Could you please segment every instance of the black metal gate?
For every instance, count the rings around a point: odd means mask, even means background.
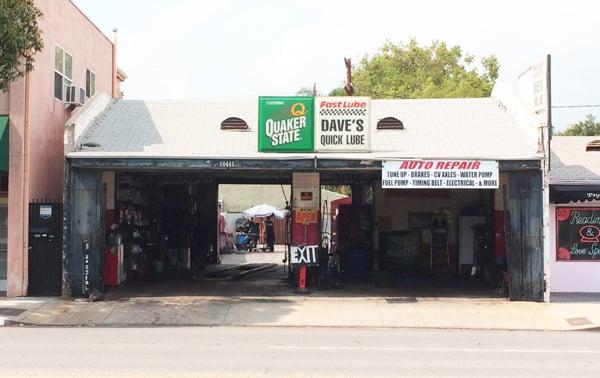
[[[29,279],[28,290],[28,295],[59,295],[61,291],[62,263],[62,203],[33,203],[29,205],[29,242],[28,275]]]
[[[508,181],[507,212],[506,229],[508,266],[510,279],[509,286],[510,298],[516,300],[522,300],[539,301],[543,300],[545,288],[544,279],[543,223],[543,188],[541,171],[517,171],[509,173]]]

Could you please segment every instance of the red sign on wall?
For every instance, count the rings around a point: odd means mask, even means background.
[[[312,201],[313,197],[313,196],[312,192],[308,191],[310,192],[301,192],[301,200],[304,201]]]
[[[295,212],[295,216],[294,218],[296,223],[307,225],[312,224],[316,224],[318,219],[318,210],[316,209],[296,209]]]
[[[320,176],[318,172],[294,172],[292,175],[292,204],[293,208],[292,233],[292,244],[295,246],[303,246],[318,245],[320,240],[318,225],[320,202]]]

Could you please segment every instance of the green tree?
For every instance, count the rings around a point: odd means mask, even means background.
[[[600,122],[597,122],[595,117],[591,114],[588,114],[585,120],[581,121],[571,125],[566,129],[562,132],[555,133],[556,135],[567,136],[600,136]]]
[[[499,63],[496,57],[492,55],[481,59],[481,66],[479,71],[474,65],[475,57],[464,53],[460,46],[448,47],[446,43],[437,41],[428,46],[420,46],[415,39],[411,39],[408,44],[386,42],[375,55],[370,56],[366,55],[353,69],[353,83],[356,95],[369,96],[375,98],[448,98],[471,97],[488,97],[499,74]],[[336,88],[333,92],[343,94],[343,88]]]
[[[33,0],[0,0],[0,92],[6,92],[11,82],[25,75],[25,73],[33,70],[34,64],[34,55],[43,48],[43,43],[37,20],[42,16],[42,12],[35,7]]]
[[[311,87],[302,87],[296,91],[295,95],[298,96],[313,96],[313,88]],[[321,96],[321,93],[317,90],[316,96]]]
[[[331,96],[345,96],[347,95],[345,90],[343,86],[339,86],[341,87],[337,87],[331,90],[328,95]]]

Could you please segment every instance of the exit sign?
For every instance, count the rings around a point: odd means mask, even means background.
[[[318,265],[318,245],[312,245],[310,246],[292,246],[291,251],[291,256],[290,261],[292,265]]]

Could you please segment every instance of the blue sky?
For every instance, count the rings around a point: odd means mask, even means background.
[[[501,78],[514,85],[519,73],[548,53],[553,55],[553,105],[600,104],[600,53],[597,23],[600,12],[600,2],[586,1],[438,1],[423,0],[410,2],[369,0],[321,1],[266,1],[122,0],[73,0],[109,36],[114,27],[118,28],[119,65],[129,76],[124,88],[127,99],[161,99],[261,95],[291,95],[300,87],[316,83],[319,90],[326,93],[344,80],[344,55],[357,60],[364,55],[375,53],[385,40],[408,41],[412,36],[425,45],[436,39],[463,46],[463,50],[478,57],[496,53],[501,63]],[[600,108],[554,109],[553,114],[555,128],[561,129],[591,113],[600,118]]]

